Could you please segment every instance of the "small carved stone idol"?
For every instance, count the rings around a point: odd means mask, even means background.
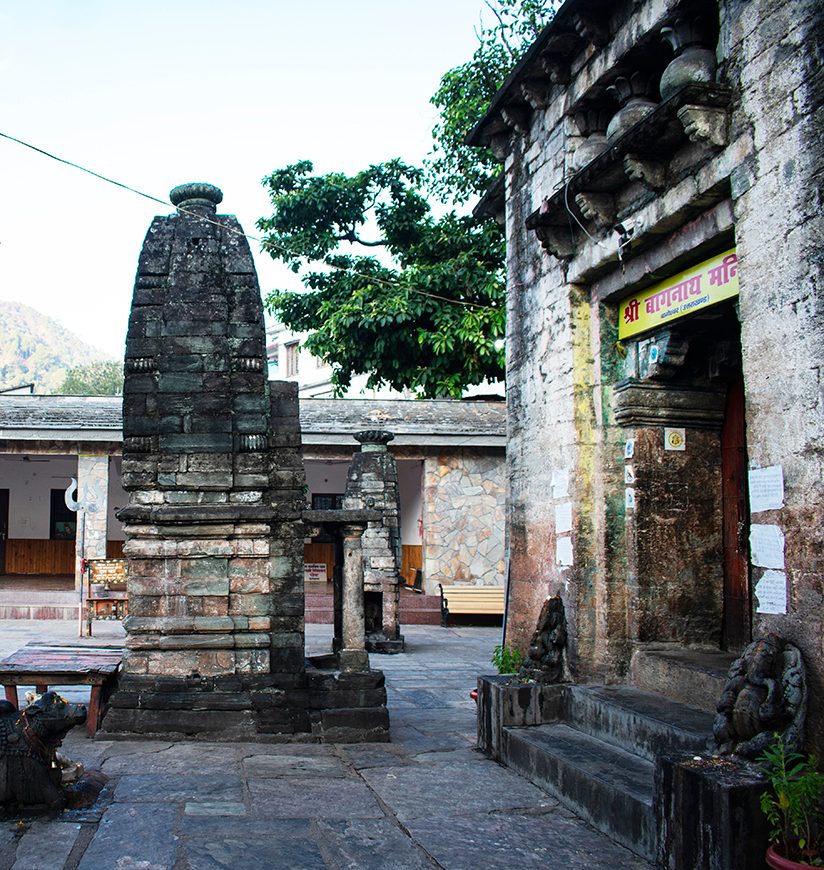
[[[751,760],[760,755],[769,743],[774,732],[780,733],[786,748],[796,750],[801,747],[807,702],[807,692],[803,660],[797,647],[774,634],[769,634],[752,642],[730,668],[725,686],[718,704],[713,729],[719,755],[734,754]]]
[[[61,787],[62,773],[55,751],[70,729],[86,721],[87,715],[85,706],[68,703],[55,692],[47,692],[23,710],[18,711],[8,701],[0,705],[0,804],[16,804],[24,806],[46,806],[52,809],[63,809],[67,796]]]
[[[560,595],[545,599],[536,628],[531,640],[528,657],[521,667],[518,676],[522,679],[529,679],[544,683],[557,683],[563,681],[563,659],[567,636],[564,605]]]

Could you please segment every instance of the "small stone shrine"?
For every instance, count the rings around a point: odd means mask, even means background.
[[[369,523],[361,539],[364,582],[364,614],[367,651],[390,653],[403,652],[404,642],[400,630],[399,611],[401,548],[399,519],[400,515],[397,464],[386,445],[395,437],[391,432],[377,429],[358,432],[354,437],[361,445],[360,451],[354,454],[348,476],[343,508],[351,510],[368,509],[380,512],[380,519]]]
[[[388,740],[388,718],[383,673],[370,670],[367,655],[350,656],[343,671],[317,669],[304,659],[303,473],[296,384],[267,381],[262,303],[249,245],[235,216],[216,214],[223,193],[209,184],[185,184],[170,192],[178,213],[153,219],[139,259],[126,346],[124,397],[123,483],[131,502],[119,515],[124,524],[130,614],[125,623],[128,635],[120,679],[103,722],[103,731],[154,734],[181,733],[223,739],[245,739],[259,734],[306,735],[327,741]],[[356,603],[343,617],[361,619],[359,626],[343,626],[350,636],[363,635],[363,608]],[[362,588],[346,592],[362,599]]]

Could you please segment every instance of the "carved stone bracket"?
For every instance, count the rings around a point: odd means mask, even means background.
[[[511,137],[509,133],[500,133],[491,137],[489,144],[490,149],[493,153],[496,159],[500,161],[504,161],[511,150]]]
[[[563,85],[568,84],[571,78],[569,61],[562,56],[553,54],[543,54],[540,59],[542,68],[549,76],[552,84]]]
[[[570,258],[575,250],[575,246],[572,231],[569,227],[561,226],[540,226],[535,226],[535,232],[542,246],[547,253],[560,259]]]
[[[529,129],[529,122],[531,113],[528,107],[509,106],[501,108],[501,116],[505,124],[509,127],[514,129],[521,134],[526,134]]]
[[[646,160],[632,154],[627,154],[624,158],[624,170],[628,179],[639,181],[650,190],[659,191],[664,189],[666,185],[666,169],[664,164],[656,161]]]
[[[534,110],[541,110],[547,108],[551,102],[550,95],[550,84],[546,79],[540,78],[530,78],[520,83],[520,88],[524,98]]]
[[[683,126],[686,134],[691,141],[713,148],[723,148],[728,142],[728,115],[727,110],[721,107],[717,107],[694,105],[684,105],[677,111],[677,115]]]
[[[605,228],[613,226],[615,222],[615,205],[613,195],[606,193],[581,192],[575,195],[575,201],[584,217],[595,222],[600,227]]]
[[[572,23],[575,30],[581,37],[585,39],[593,45],[599,47],[606,45],[609,40],[609,31],[603,24],[592,17],[581,14],[577,14],[572,17]]]

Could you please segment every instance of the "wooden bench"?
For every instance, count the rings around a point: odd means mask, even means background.
[[[503,615],[505,590],[504,586],[443,585],[439,583],[441,599],[441,608],[442,626],[447,627],[450,615],[461,614],[486,615]]]
[[[19,710],[18,685],[34,685],[38,693],[46,692],[50,686],[73,685],[91,685],[91,694],[86,725],[87,733],[92,737],[99,728],[104,700],[104,691],[110,688],[120,664],[122,655],[120,650],[89,647],[62,647],[28,646],[18,650],[0,662],[0,684],[4,685],[6,698]]]

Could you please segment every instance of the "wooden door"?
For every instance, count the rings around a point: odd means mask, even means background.
[[[740,374],[729,386],[724,421],[721,434],[723,497],[724,608],[724,616],[722,644],[725,649],[736,651],[742,649],[751,639],[751,606],[748,551],[749,519],[743,378]]]
[[[0,574],[6,574],[6,544],[8,535],[9,503],[9,489],[0,489]]]

